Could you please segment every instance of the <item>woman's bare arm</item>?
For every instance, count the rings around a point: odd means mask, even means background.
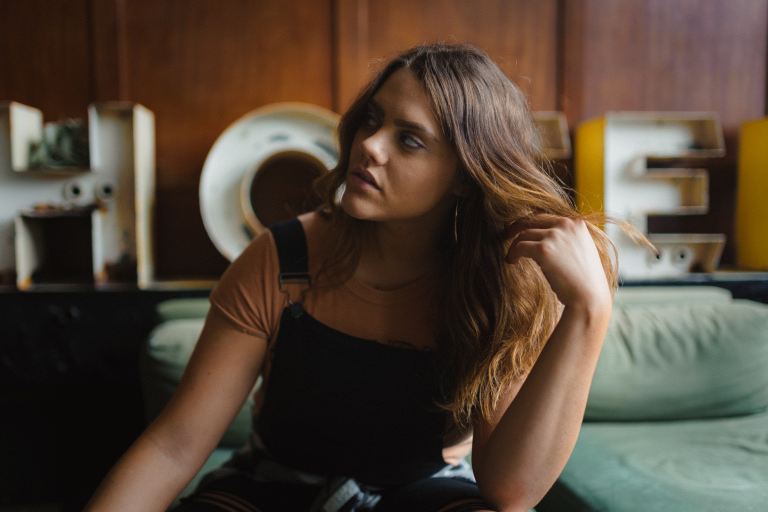
[[[265,340],[240,332],[215,313],[209,314],[195,349],[176,392],[158,417],[138,438],[107,475],[86,507],[86,511],[165,511],[175,498],[194,476],[213,450],[251,391],[260,372],[265,355],[267,344]]]
[[[514,385],[497,409],[492,421],[476,421],[472,458],[478,485],[482,493],[504,511],[527,510],[539,501],[559,476],[572,452],[580,430],[591,383],[611,316],[612,296],[600,256],[587,224],[581,220],[543,214],[514,223],[509,229],[512,242],[506,260],[513,264],[521,258],[529,258],[537,264],[563,307],[560,319],[529,374]]]
[[[504,510],[528,510],[542,498],[559,476],[572,452],[579,434],[591,383],[610,316],[610,307],[596,305],[589,309],[566,308],[560,320],[527,378],[515,384],[498,408],[499,414],[492,422],[476,421],[475,426],[472,455],[473,467],[481,492]]]

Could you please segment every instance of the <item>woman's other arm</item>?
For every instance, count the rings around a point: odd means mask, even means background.
[[[559,476],[574,448],[583,418],[591,382],[596,366],[609,317],[605,310],[598,307],[581,309],[566,308],[537,361],[525,380],[515,384],[498,406],[499,416],[490,422],[475,422],[472,456],[473,466],[481,492],[505,511],[527,511],[538,503]]]
[[[612,308],[612,297],[596,248],[584,222],[549,216],[543,216],[526,222],[513,230],[514,240],[507,259],[512,263],[521,257],[531,258],[539,265],[553,290],[564,307],[558,322],[529,374],[511,386],[497,407],[495,417],[488,421],[476,420],[472,453],[474,470],[481,492],[504,511],[527,510],[537,504],[559,476],[572,452],[578,437],[590,387],[609,322]]]
[[[213,310],[208,316],[199,339],[176,392],[157,418],[139,437],[109,472],[86,507],[86,511],[164,511],[194,476],[216,446],[251,391],[260,372],[268,343],[263,339],[240,332]]]

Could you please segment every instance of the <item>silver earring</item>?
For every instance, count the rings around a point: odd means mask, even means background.
[[[457,244],[458,242],[458,227],[459,205],[459,200],[457,199],[455,206],[454,214],[453,233],[454,243]]]

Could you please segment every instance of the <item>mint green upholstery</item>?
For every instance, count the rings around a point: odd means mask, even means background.
[[[609,330],[593,381],[586,413],[586,420],[670,420],[728,416],[760,412],[768,407],[768,309],[765,305],[744,300],[736,300],[727,303],[667,304],[662,306],[647,304],[615,305]]]
[[[188,319],[196,319],[205,318],[211,305],[207,298],[188,298],[186,299],[174,299],[163,301],[157,305],[157,313],[159,322],[164,322],[169,320]]]
[[[557,483],[538,507],[537,511],[601,511],[622,512],[673,511],[678,512],[765,511],[768,497],[768,305],[742,300],[731,300],[710,290],[698,295],[697,288],[660,290],[656,300],[650,288],[631,298],[638,287],[617,302],[590,393],[586,414],[576,447]]]
[[[547,498],[547,506],[536,506],[539,511],[596,511],[629,512],[668,511],[680,512],[765,511],[768,507],[768,411],[757,414],[727,418],[681,421],[620,423],[584,423],[575,449],[558,482]]]

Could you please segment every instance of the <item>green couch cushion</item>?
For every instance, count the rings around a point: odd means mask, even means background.
[[[170,320],[184,319],[203,318],[207,315],[210,305],[208,298],[184,298],[180,299],[173,299],[162,301],[156,307],[157,316],[160,323]]]
[[[681,512],[764,511],[768,502],[768,411],[756,415],[728,418],[671,422],[603,423],[584,423],[575,449],[557,483],[536,510],[544,512],[552,510],[629,512],[670,511]]]
[[[166,321],[158,326],[151,332],[141,356],[140,365],[141,381],[147,419],[151,421],[169,400],[177,386],[202,330],[204,318]],[[221,446],[238,447],[245,443],[251,429],[251,414],[252,398],[250,396],[222,438]]]
[[[735,300],[727,303],[616,304],[590,392],[585,420],[662,420],[727,416],[751,413],[764,410],[768,403],[768,306],[747,300]]]

